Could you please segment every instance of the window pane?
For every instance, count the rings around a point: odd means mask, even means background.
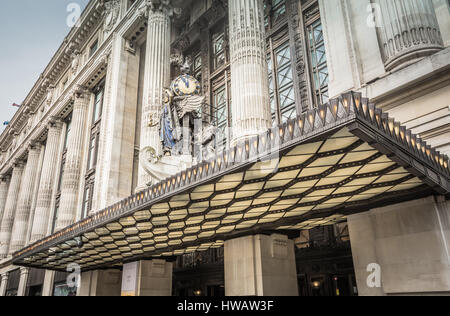
[[[284,66],[285,65],[290,63],[291,62],[291,58],[290,49],[289,45],[286,45],[276,51],[277,67],[279,68]]]
[[[67,120],[66,126],[66,130],[64,144],[64,149],[67,149],[68,141],[69,136],[71,128],[71,120],[69,120],[68,122]]]
[[[90,141],[89,155],[88,160],[88,171],[92,169],[96,166],[96,160],[97,152],[96,154],[97,146],[97,137],[92,137]]]
[[[288,85],[291,85],[293,81],[292,70],[292,69],[290,65],[289,66],[283,69],[280,69],[278,72],[278,84],[280,89]]]
[[[309,40],[308,45],[310,64],[310,69],[313,88],[312,86],[313,94],[316,96],[314,101],[316,106],[328,102],[328,90],[329,78],[327,64],[326,52],[324,42],[322,26],[320,18],[306,25],[307,35]],[[305,19],[312,16],[318,12],[318,7],[316,6],[306,12],[305,13]]]
[[[90,47],[90,51],[89,56],[90,57],[97,51],[98,47],[98,41],[97,41]]]
[[[216,69],[224,65],[225,63],[225,38],[224,33],[218,33],[213,36],[213,48],[214,68]]]
[[[224,145],[226,143],[227,133],[226,135],[228,124],[228,115],[227,98],[225,85],[214,92],[214,96],[213,101],[214,101],[213,110],[213,117],[215,125],[218,127],[222,135],[219,135],[219,139],[222,136]]]
[[[284,109],[289,107],[295,103],[294,87],[292,86],[291,86],[286,89],[281,91],[280,94],[280,110],[283,111]]]
[[[277,113],[281,114],[281,123],[286,121],[288,119],[296,116],[295,93],[293,77],[293,71],[291,57],[291,49],[288,41],[273,52],[275,67],[273,66],[273,62],[269,62],[269,86],[271,101],[272,116],[274,121],[273,123],[276,124]]]
[[[93,123],[94,123],[100,118],[102,110],[103,94],[103,90],[101,90],[95,95],[94,112]]]

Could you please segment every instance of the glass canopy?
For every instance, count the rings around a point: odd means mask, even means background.
[[[220,154],[213,160],[204,162],[163,181],[16,253],[13,259],[15,265],[65,271],[68,264],[75,263],[80,265],[83,271],[120,266],[125,262],[158,257],[170,257],[222,246],[225,240],[256,233],[305,229],[342,221],[349,215],[383,206],[434,194],[450,195],[450,174],[448,158],[433,150],[415,135],[356,93],[348,93],[300,116]]]

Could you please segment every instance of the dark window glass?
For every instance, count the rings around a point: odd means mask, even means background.
[[[213,113],[214,124],[219,128],[223,138],[223,143],[225,144],[227,139],[226,134],[227,134],[228,120],[228,108],[227,95],[226,91],[225,86],[223,86],[214,91],[213,96],[213,103],[214,109]]]
[[[87,184],[85,189],[83,202],[82,215],[83,218],[89,215],[90,210],[91,212],[92,205],[93,185],[89,183],[90,184]]]
[[[89,215],[92,209],[92,203],[95,180],[97,163],[98,157],[98,149],[103,106],[104,94],[104,87],[100,84],[94,91],[95,95],[94,99],[93,112],[93,116],[91,130],[88,153],[87,170],[85,180],[85,185],[83,198],[82,215],[82,219]]]
[[[91,45],[89,53],[89,57],[92,57],[94,55],[98,48],[98,40],[97,40],[94,42],[95,43]]]
[[[293,75],[293,70],[291,56],[291,48],[288,41],[283,43],[275,48],[273,48],[272,41],[270,41],[270,46],[272,49],[268,55],[269,87],[273,124],[278,125],[278,116],[283,123],[290,119],[295,118],[297,114],[295,98],[295,93]]]
[[[96,151],[97,145],[97,137],[95,136],[93,137],[91,137],[90,142],[89,150],[88,165],[88,170],[90,170],[96,167],[97,149]]]
[[[95,95],[94,110],[94,114],[93,121],[94,123],[98,121],[101,115],[103,104],[103,89],[100,89]]]
[[[191,68],[191,73],[200,83],[202,80],[202,58],[200,54],[197,54],[193,59],[192,65]]]
[[[266,16],[265,17],[265,23],[266,29],[270,29],[282,22],[285,21],[286,15],[286,1],[284,0],[271,0],[265,3]]]
[[[328,90],[329,76],[327,65],[327,59],[322,26],[318,4],[317,3],[305,10],[304,15],[306,35],[311,78],[313,95],[313,101],[315,106],[322,104],[327,103],[329,98]]]
[[[60,284],[55,284],[54,289],[53,296],[62,297],[72,296],[76,296],[77,288],[75,287],[70,287],[65,283],[58,283]]]
[[[71,116],[70,116],[66,122],[66,128],[64,144],[64,149],[67,149],[69,135],[71,130],[72,123]]]
[[[213,59],[214,69],[217,69],[221,67],[226,63],[225,42],[225,36],[223,32],[212,35],[214,36],[213,37],[212,43],[213,49]]]

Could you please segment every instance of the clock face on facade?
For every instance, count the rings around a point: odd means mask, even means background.
[[[201,87],[199,81],[195,78],[189,75],[181,75],[172,82],[171,89],[175,95],[180,96],[189,95],[200,94]]]

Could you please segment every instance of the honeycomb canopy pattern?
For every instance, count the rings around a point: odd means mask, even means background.
[[[69,263],[77,263],[85,271],[103,268],[119,267],[125,262],[157,257],[171,257],[222,246],[227,239],[256,233],[305,229],[342,221],[350,214],[367,211],[372,208],[434,194],[448,195],[450,191],[448,158],[433,150],[421,140],[356,93],[348,93],[300,116],[259,136],[241,143],[225,152],[219,153],[215,159],[201,163],[157,184],[16,253],[12,262],[17,265],[64,271]]]

